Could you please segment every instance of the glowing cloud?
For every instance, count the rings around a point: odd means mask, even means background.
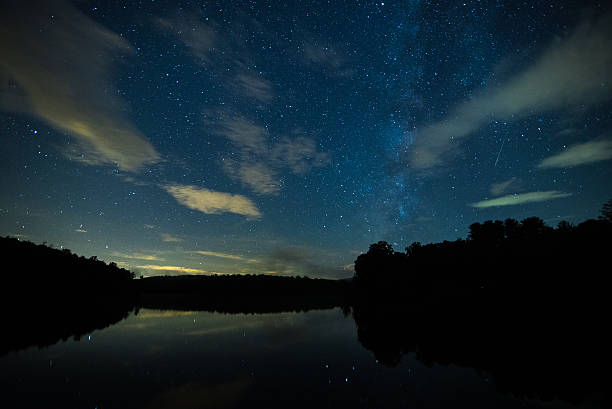
[[[137,268],[156,271],[172,271],[181,273],[194,274],[208,274],[208,272],[204,270],[200,269],[188,268],[180,266],[153,265],[138,265]]]
[[[117,257],[127,259],[133,259],[151,261],[165,261],[165,259],[157,256],[155,255],[140,253],[134,253],[128,254],[116,252],[112,252],[112,257]]]
[[[236,260],[246,260],[246,259],[240,256],[224,253],[209,251],[204,251],[198,250],[200,251],[196,251],[192,252],[200,255],[211,256],[221,258]],[[251,261],[250,259],[246,261]]]
[[[484,93],[458,105],[445,120],[430,125],[422,129],[417,135],[416,141],[410,147],[409,165],[415,169],[428,169],[443,163],[445,158],[454,154],[460,149],[461,141],[493,118],[508,118],[514,115],[527,115],[546,110],[557,109],[580,105],[589,105],[608,100],[612,94],[612,46],[612,15],[607,15],[592,23],[583,23],[569,37],[554,42],[531,67],[495,89],[491,89]]]
[[[143,166],[159,161],[159,155],[146,139],[126,117],[123,101],[117,96],[109,76],[113,56],[120,52],[132,52],[132,47],[119,36],[99,25],[64,1],[12,1],[6,12],[0,13],[0,47],[2,54],[0,69],[20,88],[11,95],[3,96],[2,106],[18,110],[32,113],[43,119],[55,128],[75,136],[79,143],[78,153],[72,159],[95,165],[112,164],[128,171],[136,171]]]
[[[571,196],[571,194],[558,191],[535,191],[537,192],[532,192],[520,194],[512,194],[493,199],[481,201],[471,204],[472,207],[478,208],[482,208],[517,205],[528,203],[540,202],[563,198]]]
[[[245,196],[214,191],[189,185],[167,185],[163,188],[174,197],[179,203],[192,209],[200,211],[207,214],[212,214],[233,213],[242,215],[253,218],[257,218],[261,217],[261,213],[253,202]]]
[[[590,141],[585,143],[573,145],[569,147],[559,154],[546,158],[537,166],[540,168],[561,168],[586,164],[612,159],[612,140],[604,140]]]

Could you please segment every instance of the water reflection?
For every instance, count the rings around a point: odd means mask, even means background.
[[[504,407],[569,407],[573,401],[579,407],[604,407],[589,394],[598,388],[585,388],[579,377],[592,382],[588,367],[594,363],[588,360],[577,374],[571,348],[560,355],[555,347],[550,354],[539,356],[547,342],[527,337],[522,343],[517,336],[500,347],[495,337],[473,328],[456,328],[440,322],[426,325],[405,311],[380,306],[376,308],[354,308],[348,318],[340,308],[302,313],[246,314],[223,314],[200,311],[168,311],[141,309],[113,326],[85,334],[77,341],[62,342],[45,349],[29,348],[0,358],[0,383],[3,387],[1,407],[109,407],[150,408],[317,407],[468,407],[479,408]],[[566,388],[562,393],[549,394],[551,385]],[[581,351],[582,356],[593,356],[587,351]],[[570,369],[554,374],[560,368]],[[565,377],[565,383],[554,384]]]

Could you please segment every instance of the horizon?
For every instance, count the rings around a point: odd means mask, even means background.
[[[91,6],[80,1],[5,2],[0,21],[6,32],[0,39],[4,60],[0,64],[0,129],[5,142],[1,155],[0,235],[58,246],[87,257],[94,256],[145,276],[164,274],[270,274],[342,279],[353,274],[350,265],[372,243],[383,240],[402,250],[413,242],[431,243],[467,237],[470,224],[495,219],[538,217],[554,228],[561,219],[575,224],[598,217],[603,204],[612,198],[612,69],[612,9],[611,5],[547,4],[489,6],[471,2],[445,6],[418,1],[405,4],[374,2],[361,5],[291,2],[275,7],[260,4],[193,7],[189,2],[158,1],[141,5],[107,1]]]

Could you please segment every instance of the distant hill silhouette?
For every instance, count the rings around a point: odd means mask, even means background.
[[[195,276],[153,277],[137,280],[139,296],[139,305],[144,308],[159,309],[192,310],[228,313],[270,313],[274,312],[305,311],[316,309],[329,309],[346,304],[351,283],[343,280],[312,279],[305,277],[297,277],[262,275],[215,275],[211,276]]]

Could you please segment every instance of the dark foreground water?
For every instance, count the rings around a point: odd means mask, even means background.
[[[338,309],[293,313],[235,315],[200,312],[143,310],[110,327],[42,349],[32,347],[0,356],[0,408],[194,408],[277,407],[426,408],[455,407],[484,408],[537,407],[576,407],[561,401],[545,401],[500,393],[489,374],[451,364],[426,366],[412,353],[405,354],[396,368],[383,365],[358,340],[355,321]],[[583,402],[580,407],[591,406]]]

